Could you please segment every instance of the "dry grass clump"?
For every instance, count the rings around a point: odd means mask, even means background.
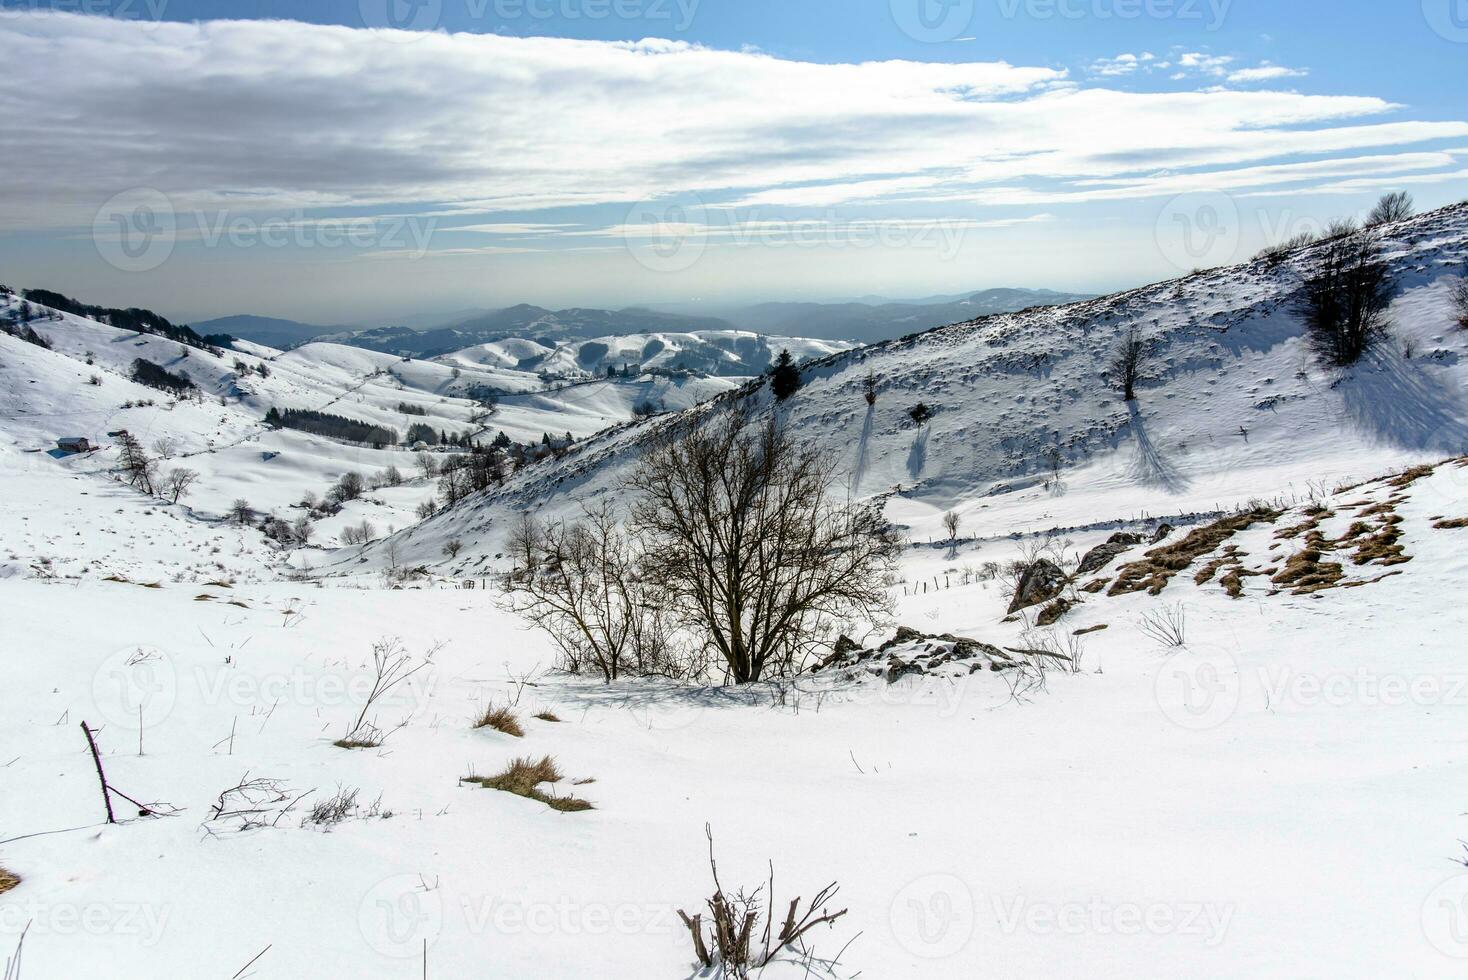
[[[382,744],[380,739],[370,738],[356,738],[344,737],[333,742],[334,745],[345,749],[357,749],[374,748],[378,747]]]
[[[516,716],[507,706],[499,707],[488,705],[473,726],[477,729],[489,727],[514,737],[524,737],[524,731]]]
[[[539,788],[541,784],[554,784],[563,778],[553,758],[547,755],[538,760],[527,758],[516,758],[500,773],[494,776],[466,776],[463,781],[507,792],[541,802],[558,811],[567,812],[588,810],[594,808],[590,802],[571,796],[554,796],[546,793]]]
[[[1059,597],[1041,609],[1036,620],[1036,625],[1042,627],[1052,625],[1075,605],[1072,601],[1064,597]]]
[[[1400,542],[1402,517],[1396,513],[1394,508],[1389,506],[1382,509],[1373,509],[1373,516],[1380,517],[1375,528],[1363,521],[1356,521],[1336,543],[1341,546],[1356,548],[1351,558],[1356,565],[1375,563],[1388,566],[1405,563],[1411,559]]]
[[[1420,465],[1406,470],[1386,482],[1386,485],[1395,489],[1404,489],[1410,486],[1419,479],[1431,475],[1436,467],[1432,465]]]
[[[1108,580],[1104,577],[1095,579],[1080,587],[1080,591],[1093,594],[1099,592],[1105,588]]]
[[[1158,595],[1175,575],[1186,568],[1196,559],[1211,552],[1234,535],[1261,521],[1273,522],[1281,516],[1282,511],[1264,506],[1257,507],[1223,518],[1213,523],[1191,531],[1179,541],[1147,551],[1140,560],[1124,565],[1107,594],[1113,596],[1146,590],[1151,595]]]
[[[1444,519],[1436,521],[1432,526],[1436,529],[1455,529],[1468,528],[1468,518],[1455,518],[1451,519]]]
[[[21,879],[17,875],[0,866],[0,894],[7,892],[16,887],[20,883]]]
[[[543,710],[533,715],[536,719],[548,722],[558,723],[562,720],[550,710]]]
[[[1322,561],[1324,551],[1312,544],[1288,559],[1272,580],[1274,584],[1291,589],[1297,595],[1308,594],[1335,587],[1345,575],[1341,563]]]

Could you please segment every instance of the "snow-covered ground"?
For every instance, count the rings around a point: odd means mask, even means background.
[[[339,518],[403,524],[377,546],[284,554],[222,516],[235,495],[280,508],[348,468],[382,469],[381,453],[257,426],[267,404],[351,405],[353,417],[385,420],[403,398],[465,425],[473,404],[441,388],[474,370],[514,371],[515,349],[416,363],[346,348],[244,354],[271,369],[233,392],[232,366],[191,351],[188,369],[213,397],[175,405],[121,376],[141,345],[170,343],[68,321],[52,353],[0,335],[0,633],[0,864],[22,880],[0,896],[0,951],[24,941],[24,976],[693,977],[697,967],[678,909],[697,912],[712,892],[706,824],[728,889],[773,883],[782,904],[838,880],[843,918],[813,935],[814,959],[770,968],[765,977],[1459,977],[1468,966],[1468,824],[1461,724],[1468,696],[1463,590],[1468,581],[1468,342],[1451,323],[1445,294],[1468,254],[1468,209],[1457,207],[1392,228],[1395,341],[1348,374],[1323,371],[1309,357],[1288,299],[1310,257],[1216,271],[1072,307],[996,317],[817,361],[783,412],[794,431],[840,453],[844,484],[858,497],[878,496],[911,537],[894,591],[897,623],[926,636],[875,653],[890,627],[859,637],[872,652],[798,679],[728,690],[636,679],[607,685],[554,672],[551,644],[504,609],[489,577],[514,512],[617,493],[647,434],[667,422],[625,424],[642,385],[660,385],[671,409],[718,393],[662,378],[505,395],[488,424],[601,434],[424,523],[412,515],[428,481],[374,491]],[[205,476],[196,499],[165,506],[110,480],[111,453],[53,459],[53,438],[117,428],[173,436]],[[1072,581],[1059,620],[1039,627],[1040,606],[1010,617],[1001,568],[1039,550],[1069,563],[1120,531],[1151,537],[1163,521],[1176,527]],[[388,737],[374,750],[338,747],[364,706],[374,645],[396,641],[416,672],[367,713]],[[565,776],[546,790],[592,803],[576,813],[462,780],[546,754]],[[1158,345],[1150,377],[1130,411],[1098,376],[1116,337],[1135,323]],[[972,671],[944,634],[969,638],[1050,669]],[[82,723],[95,728],[108,781],[159,816],[121,807],[109,826]],[[356,789],[358,809],[330,828],[308,821],[314,804]],[[524,736],[472,727],[487,705],[511,707]],[[403,586],[380,575],[391,559],[429,568]],[[944,544],[941,515],[960,514],[958,542]],[[937,410],[925,427],[905,415],[919,399]],[[872,412],[859,394],[869,371],[880,383]],[[1181,625],[1180,646],[1158,637],[1169,619]]]

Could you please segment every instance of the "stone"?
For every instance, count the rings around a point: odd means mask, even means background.
[[[1050,601],[1059,595],[1067,580],[1066,573],[1055,564],[1047,559],[1041,558],[1029,564],[1021,575],[1015,591],[1014,597],[1007,611],[1010,615],[1036,604]]]

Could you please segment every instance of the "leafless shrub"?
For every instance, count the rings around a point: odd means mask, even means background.
[[[1450,289],[1450,299],[1453,309],[1454,319],[1459,327],[1468,330],[1468,269],[1462,274]]]
[[[420,451],[415,456],[415,462],[424,478],[432,478],[438,475],[440,469],[438,459],[432,452]]]
[[[1403,190],[1386,194],[1379,200],[1366,220],[1365,225],[1369,228],[1404,220],[1411,217],[1414,212],[1414,202],[1412,196]]]
[[[691,916],[680,909],[679,914],[690,933],[695,955],[704,970],[717,968],[719,976],[748,980],[751,970],[763,969],[788,948],[803,947],[804,937],[817,926],[829,926],[846,913],[847,909],[829,913],[827,907],[839,893],[839,885],[835,881],[821,889],[802,910],[799,896],[790,902],[776,932],[772,865],[767,883],[749,892],[726,893],[718,874],[711,829],[705,826],[709,842],[709,861],[716,892],[706,903],[710,919],[706,930],[702,912]],[[763,925],[759,939],[754,937],[762,919]]]
[[[177,467],[167,472],[163,482],[163,491],[173,503],[178,503],[181,498],[186,495],[199,478],[199,472],[183,467]]]
[[[336,792],[329,797],[317,801],[302,819],[302,826],[316,825],[328,830],[351,816],[358,807],[357,800],[360,791],[356,788],[346,789],[338,784]]]
[[[576,673],[585,665],[598,670],[607,683],[626,673],[662,673],[673,661],[672,644],[662,608],[640,568],[641,547],[622,527],[615,506],[605,502],[584,507],[581,521],[540,523],[527,514],[514,527],[507,548],[515,568],[503,578],[506,605],[549,635],[563,655],[563,667]]]
[[[1162,606],[1143,615],[1138,623],[1138,628],[1144,635],[1165,647],[1176,648],[1184,646],[1186,641],[1186,608],[1181,602],[1171,606]]]
[[[794,673],[835,628],[855,618],[879,619],[891,608],[887,582],[901,547],[899,536],[876,508],[832,500],[834,461],[813,446],[796,444],[775,418],[756,428],[743,411],[736,409],[704,423],[690,422],[668,427],[646,454],[628,482],[636,495],[632,526],[640,539],[642,575],[665,608],[723,662],[728,678],[737,684],[757,680],[769,673]]]
[[[390,734],[376,725],[374,718],[369,717],[394,689],[430,664],[439,646],[432,647],[416,664],[413,657],[405,651],[400,640],[396,638],[383,638],[372,645],[372,683],[361,709],[344,736],[336,741],[336,745],[346,748],[377,747]]]
[[[1312,345],[1323,360],[1333,366],[1348,366],[1357,362],[1387,331],[1387,311],[1390,304],[1392,286],[1389,267],[1381,256],[1379,242],[1372,234],[1363,233],[1334,238],[1323,248],[1317,269],[1303,284],[1298,306],[1309,332]]]
[[[250,523],[254,516],[254,510],[247,500],[238,497],[232,504],[229,513],[230,518],[242,526]]]
[[[224,832],[242,832],[277,825],[311,790],[293,795],[282,779],[259,777],[251,778],[247,772],[238,783],[221,792],[214,803],[210,805],[202,829],[212,836]]]
[[[1124,400],[1129,402],[1135,400],[1135,386],[1139,380],[1146,353],[1146,344],[1140,337],[1135,327],[1131,327],[1119,341],[1108,368],[1112,378],[1112,383],[1120,387]]]
[[[451,559],[456,558],[462,549],[462,541],[456,537],[448,541],[443,545],[442,552],[445,556]]]
[[[374,539],[376,532],[374,525],[369,521],[364,519],[360,524],[349,526],[343,529],[341,537],[344,544],[350,546],[363,545],[369,543]]]
[[[178,440],[172,436],[164,435],[155,439],[152,445],[153,452],[158,457],[165,459],[172,457],[177,450],[178,446]]]
[[[950,542],[956,541],[961,522],[960,516],[955,511],[949,511],[943,515],[942,521]]]

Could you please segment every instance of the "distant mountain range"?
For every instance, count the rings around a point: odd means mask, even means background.
[[[491,311],[465,310],[442,319],[429,314],[404,318],[398,325],[374,327],[320,326],[285,319],[248,315],[229,316],[192,324],[197,331],[230,336],[286,350],[314,340],[335,342],[381,352],[427,358],[508,338],[525,338],[554,346],[559,342],[599,337],[737,329],[771,335],[872,343],[978,317],[1044,305],[1059,305],[1091,298],[1084,295],[1044,290],[997,288],[972,293],[913,300],[887,300],[876,296],[840,303],[776,302],[720,309],[719,316],[702,315],[689,306],[612,310],[577,308],[555,311],[527,304]]]

